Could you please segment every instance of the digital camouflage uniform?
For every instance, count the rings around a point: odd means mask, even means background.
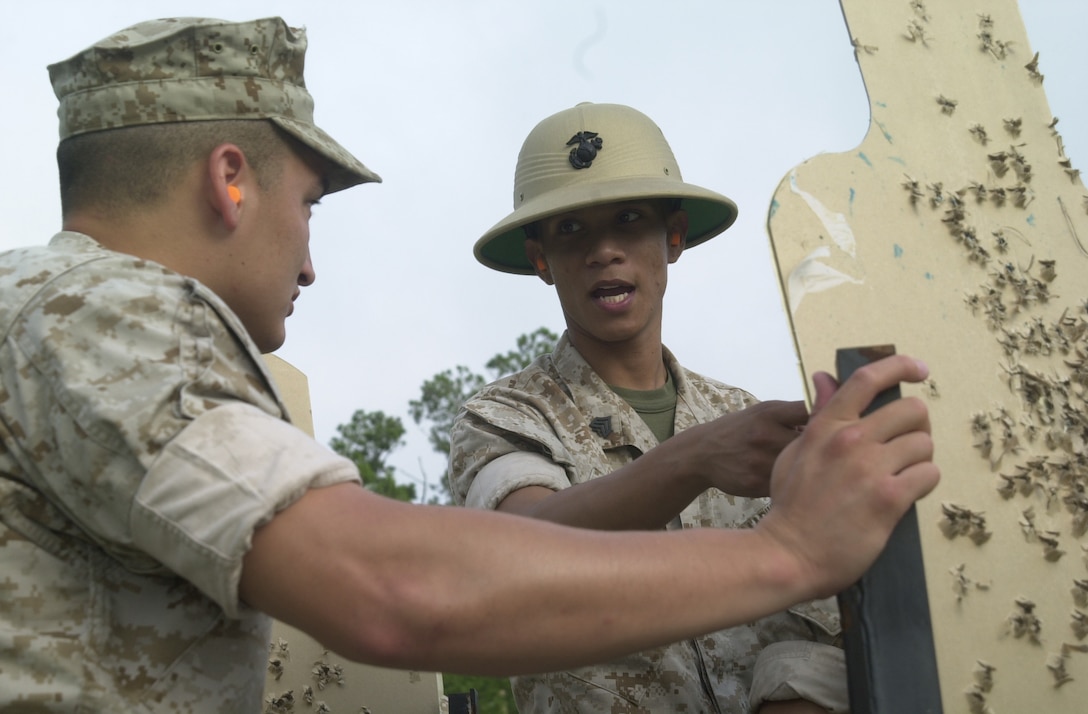
[[[46,246],[0,254],[0,548],[0,711],[259,713],[268,653],[270,620],[238,600],[238,582],[254,530],[311,488],[358,479],[355,467],[292,426],[258,351],[233,312],[205,286],[148,261],[106,250],[82,233],[61,232]]]
[[[838,712],[846,711],[845,662],[837,644],[840,628],[834,599],[799,606],[749,624],[577,670],[515,678],[512,685],[521,714],[549,712],[619,714],[674,712],[719,712],[746,713],[763,701],[803,697]],[[494,509],[510,492],[532,485],[557,490],[609,474],[657,445],[657,439],[639,415],[604,383],[563,335],[553,353],[540,357],[528,369],[490,384],[465,404],[451,431],[450,478],[455,501],[473,507]],[[676,432],[756,403],[750,394],[683,369],[666,348],[664,357],[677,389]],[[702,494],[679,515],[683,527],[748,527],[769,508],[769,500],[733,497],[714,488]]]
[[[238,600],[243,557],[256,529],[311,488],[358,480],[356,468],[292,426],[257,348],[232,310],[205,286],[150,261],[107,250],[90,236],[62,231],[48,245],[0,255],[0,711],[256,714],[261,711],[271,621]],[[302,80],[306,35],[277,17],[239,23],[203,18],[169,18],[129,27],[50,67],[62,140],[94,132],[172,122],[246,119],[270,121],[327,161],[328,193],[379,178],[313,124],[313,101]]]

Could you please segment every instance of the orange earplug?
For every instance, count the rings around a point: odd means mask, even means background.
[[[240,204],[242,197],[242,193],[240,189],[236,186],[232,185],[227,185],[227,192],[230,199],[236,204]]]

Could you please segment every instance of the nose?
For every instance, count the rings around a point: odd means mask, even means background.
[[[615,231],[608,229],[603,229],[594,232],[591,236],[587,236],[587,250],[586,257],[588,265],[607,265],[623,261],[625,257],[625,250],[623,238]]]
[[[316,273],[308,251],[306,259],[298,276],[298,285],[302,287],[306,287],[313,284],[316,279]]]

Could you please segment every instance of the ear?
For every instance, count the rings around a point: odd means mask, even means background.
[[[530,264],[539,278],[548,285],[554,285],[540,241],[530,238],[526,238],[524,242],[524,247],[527,258]]]
[[[226,229],[232,231],[238,227],[247,193],[247,184],[251,183],[252,171],[241,149],[234,144],[224,143],[213,149],[208,158],[207,169],[207,199],[213,212],[219,215]]]
[[[675,263],[679,258],[686,246],[686,239],[689,225],[688,214],[683,210],[677,210],[670,215],[666,221],[668,262]]]

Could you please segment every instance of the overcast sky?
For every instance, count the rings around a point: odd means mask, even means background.
[[[489,357],[512,348],[517,336],[545,326],[559,333],[564,327],[553,291],[535,278],[494,273],[475,262],[470,248],[480,235],[511,210],[514,161],[527,132],[543,117],[582,101],[627,103],[648,114],[663,128],[687,180],[724,193],[738,202],[741,217],[730,231],[686,253],[672,269],[666,305],[664,341],[688,367],[747,389],[762,399],[801,399],[803,391],[765,229],[766,210],[778,182],[792,167],[817,154],[847,151],[861,143],[869,124],[868,101],[837,0],[348,0],[297,2],[122,0],[38,0],[5,5],[7,30],[0,51],[8,100],[0,117],[6,163],[0,200],[0,250],[45,242],[60,227],[55,168],[56,106],[45,67],[124,27],[159,16],[208,16],[240,21],[275,15],[308,29],[307,83],[316,100],[316,122],[384,178],[384,184],[359,187],[325,198],[310,226],[317,283],[305,291],[288,323],[288,344],[278,353],[309,376],[317,437],[325,444],[356,409],[380,410],[404,419],[408,443],[391,458],[403,479],[437,478],[445,465],[407,414],[407,404],[432,375],[461,363],[478,372]],[[1022,0],[1021,9],[1032,51],[1039,51],[1047,95],[1073,164],[1088,153],[1088,98],[1083,91],[1088,4],[1082,0]]]

